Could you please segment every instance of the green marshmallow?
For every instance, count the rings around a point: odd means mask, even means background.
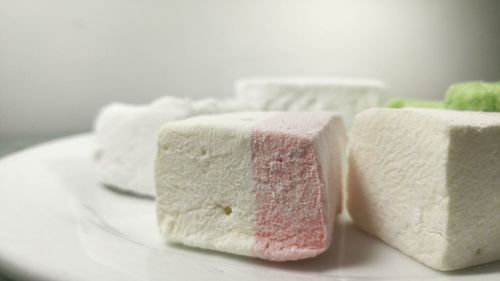
[[[479,81],[474,82],[470,82],[451,85],[448,89],[445,101],[446,108],[451,109],[458,110],[481,111],[485,111],[489,112],[500,111],[500,82],[491,83]]]
[[[404,108],[408,107],[425,108],[434,108],[441,109],[445,107],[444,103],[442,101],[428,100],[409,99],[397,98],[399,99],[394,99],[388,102],[387,107],[392,108]]]

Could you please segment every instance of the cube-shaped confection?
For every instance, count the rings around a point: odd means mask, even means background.
[[[327,249],[331,240],[335,215],[341,210],[342,175],[342,158],[345,141],[345,133],[340,117],[326,112],[279,113],[275,112],[247,112],[197,117],[170,123],[162,128],[159,139],[159,149],[156,165],[157,209],[160,232],[168,240],[191,246],[278,261],[301,259],[316,256]]]
[[[384,82],[374,79],[332,78],[254,78],[252,79],[243,79],[236,82],[236,94],[239,99],[254,107],[257,110],[300,111],[334,111],[340,114],[347,127],[350,127],[352,119],[355,115],[363,110],[374,107],[379,106],[385,92]]]
[[[426,265],[439,270],[454,270],[500,259],[500,189],[500,113],[467,112],[433,109],[372,109],[359,114],[354,121],[349,162],[348,210],[357,225]]]

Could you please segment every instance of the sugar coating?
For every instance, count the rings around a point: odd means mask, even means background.
[[[117,103],[109,105],[102,109],[94,124],[96,137],[95,152],[96,171],[100,182],[123,190],[150,196],[154,196],[154,165],[156,154],[158,131],[163,123],[199,115],[220,113],[240,110],[245,106],[233,100],[220,100],[209,98],[197,100],[167,96],[147,105],[130,105]]]
[[[500,154],[500,113],[464,112],[428,109],[372,109],[359,114],[354,121],[349,160],[348,189],[348,210],[357,225],[426,265],[439,270],[455,270],[500,259],[500,244],[496,241],[500,234],[500,213],[494,211],[500,204]]]
[[[332,234],[334,217],[341,209],[341,190],[327,187],[341,187],[341,166],[342,152],[340,148],[345,144],[345,133],[336,129],[342,126],[339,118],[332,122],[331,113],[317,113],[306,114],[296,113],[281,114],[258,123],[252,130],[252,158],[254,181],[256,192],[256,208],[257,215],[256,244],[253,251],[254,255],[265,259],[276,260],[296,260],[318,255],[328,248]]]
[[[252,79],[243,79],[236,82],[236,94],[237,98],[245,102],[254,108],[258,110],[295,111],[335,111],[341,115],[347,127],[350,127],[351,121],[355,114],[363,110],[381,105],[385,92],[385,87],[382,81],[374,79],[330,78],[256,78]]]
[[[446,96],[446,107],[450,109],[461,110],[496,112],[500,111],[500,82],[492,83],[478,81],[474,82],[461,83],[452,85],[448,88]]]
[[[262,258],[277,261],[294,260],[315,256],[327,249],[331,240],[334,217],[340,206],[342,156],[345,134],[340,118],[330,113],[291,113],[253,112],[197,117],[168,124],[163,127],[159,142],[160,149],[156,166],[158,220],[161,234],[170,241],[179,242],[191,246]],[[332,150],[323,151],[327,147]]]

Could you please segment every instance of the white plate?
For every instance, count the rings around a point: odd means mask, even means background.
[[[500,280],[500,262],[454,273],[441,273],[426,267],[357,229],[345,217],[338,222],[333,245],[328,252],[316,258],[297,262],[273,263],[260,260],[193,249],[163,243],[157,233],[153,200],[128,196],[102,187],[95,181],[91,159],[92,135],[84,135],[63,139],[32,148],[0,160],[0,272],[19,280],[78,280],[87,281],[104,280],[108,281],[145,280],[269,280],[421,280],[425,279],[440,280]]]

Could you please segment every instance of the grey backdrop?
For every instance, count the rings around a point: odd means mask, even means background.
[[[424,98],[441,98],[450,83],[463,80],[480,79],[493,80],[500,79],[500,1],[492,0],[231,0],[13,0],[0,0],[0,138],[68,133],[89,130],[96,111],[103,105],[112,101],[143,103],[165,94],[183,96],[228,96],[232,94],[232,80],[246,76],[347,76],[378,77],[388,82],[390,96],[416,96]]]

